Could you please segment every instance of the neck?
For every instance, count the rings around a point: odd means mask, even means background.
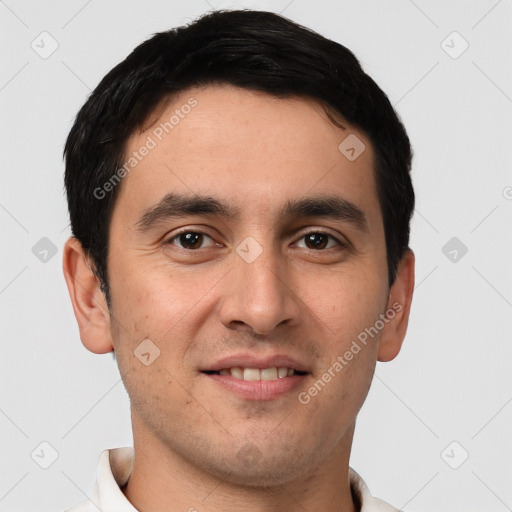
[[[354,504],[350,488],[348,469],[354,426],[349,429],[326,460],[317,465],[295,475],[285,482],[265,487],[258,487],[230,482],[228,477],[219,478],[180,456],[153,436],[148,435],[134,423],[134,446],[135,456],[132,474],[122,492],[139,512],[149,512],[164,510],[171,512],[217,512],[221,510],[227,512],[268,512],[277,510],[288,512],[300,510],[315,511],[358,512]]]

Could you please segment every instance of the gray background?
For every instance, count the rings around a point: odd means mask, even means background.
[[[0,511],[56,511],[81,501],[91,489],[101,449],[132,444],[128,398],[111,355],[94,355],[82,347],[61,269],[62,246],[70,232],[63,188],[62,147],[77,110],[105,73],[152,33],[185,23],[214,7],[245,7],[277,11],[349,47],[390,98],[405,123],[415,151],[413,175],[417,196],[411,243],[417,257],[417,285],[408,334],[401,355],[392,363],[379,363],[370,394],[358,420],[351,464],[365,479],[373,494],[409,511],[512,511],[512,342],[510,332],[512,305],[512,174],[510,154],[512,127],[512,0],[453,1],[319,1],[293,0],[228,3],[223,1],[145,1],[55,0],[47,2],[0,0],[0,28],[2,63],[0,70],[1,146],[0,230],[3,238],[0,273],[0,309],[2,333],[0,408]],[[52,449],[40,443],[48,442],[59,455],[51,467]]]

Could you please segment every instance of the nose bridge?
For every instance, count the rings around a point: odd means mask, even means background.
[[[226,326],[243,323],[251,327],[256,333],[263,334],[269,333],[278,326],[285,323],[293,324],[299,319],[299,309],[294,296],[287,283],[286,267],[279,252],[269,243],[265,247],[258,243],[254,238],[248,237],[237,247],[233,262],[234,266],[233,279],[228,293],[224,298],[223,305],[221,309],[221,320]]]
[[[281,302],[283,297],[282,282],[283,276],[279,276],[280,268],[282,270],[276,251],[271,248],[267,248],[253,261],[249,262],[241,258],[244,261],[239,261],[238,265],[240,269],[239,277],[241,280],[242,289],[246,289],[250,297],[254,297],[255,304],[259,303],[259,299],[265,299],[272,302]]]

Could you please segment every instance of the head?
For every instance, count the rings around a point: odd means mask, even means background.
[[[134,433],[213,473],[240,483],[266,484],[318,466],[333,454],[348,456],[350,436],[357,413],[366,396],[377,360],[391,360],[398,354],[405,334],[412,296],[414,259],[409,247],[409,224],[415,199],[410,177],[411,150],[407,134],[387,98],[348,49],[278,15],[248,10],[209,13],[190,25],[152,36],[105,76],[79,112],[65,145],[65,180],[73,236],[65,247],[64,270],[84,345],[96,354],[114,350],[132,405]],[[222,364],[233,364],[239,355],[271,362],[285,360],[303,374],[295,377],[293,390],[271,399],[244,397],[218,382]],[[246,464],[245,452],[257,453],[258,464]],[[352,351],[345,365],[338,358]]]

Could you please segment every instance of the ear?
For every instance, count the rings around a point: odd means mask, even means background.
[[[395,358],[398,354],[401,348],[406,333],[409,317],[414,287],[414,275],[415,259],[414,254],[409,248],[400,261],[398,267],[396,277],[389,294],[386,314],[388,321],[382,331],[381,337],[379,345],[378,356],[378,361],[389,361]]]
[[[84,346],[93,353],[101,354],[113,351],[113,345],[110,328],[110,317],[105,297],[100,288],[99,280],[94,274],[80,242],[72,236],[66,242],[63,253],[63,269],[75,316],[79,327],[81,340]]]

